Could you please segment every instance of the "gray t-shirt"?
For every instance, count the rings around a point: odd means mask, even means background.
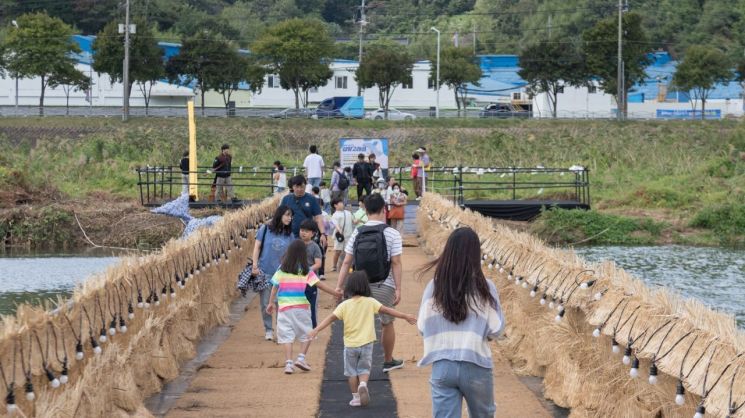
[[[307,254],[307,259],[309,267],[314,264],[316,258],[321,259],[322,257],[322,252],[318,244],[317,245],[314,241],[310,241],[306,246]]]

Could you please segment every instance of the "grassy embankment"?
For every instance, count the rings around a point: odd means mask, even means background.
[[[391,165],[408,164],[412,150],[423,143],[429,148],[436,165],[568,167],[576,163],[589,167],[591,175],[593,211],[550,211],[530,227],[533,231],[554,242],[616,243],[621,244],[676,243],[707,245],[743,245],[745,233],[745,128],[737,121],[697,122],[629,122],[621,125],[606,121],[529,121],[431,120],[402,123],[363,121],[274,121],[235,119],[201,119],[197,121],[200,165],[208,165],[223,142],[230,143],[236,165],[267,166],[279,158],[288,166],[300,165],[310,143],[318,143],[329,164],[338,153],[335,141],[340,137],[390,137],[392,152]],[[14,243],[33,247],[81,244],[80,234],[72,213],[87,213],[92,233],[110,245],[143,246],[154,245],[177,232],[179,223],[145,214],[139,207],[134,168],[146,165],[176,164],[188,140],[185,119],[135,119],[126,124],[112,118],[21,118],[0,120],[0,236],[12,237]],[[487,193],[474,192],[468,197],[487,197]]]

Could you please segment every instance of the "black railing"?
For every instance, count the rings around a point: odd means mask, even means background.
[[[529,200],[568,201],[590,207],[589,170],[577,166],[567,169],[557,168],[485,167],[441,166],[427,169],[424,187],[425,191],[438,193],[461,205],[468,200]],[[207,167],[198,167],[197,180],[194,184],[183,180],[180,168],[173,166],[156,166],[137,169],[141,201],[144,206],[156,206],[174,199],[181,194],[183,187],[197,185],[200,197],[209,196],[216,175]],[[231,172],[232,186],[240,201],[250,199],[259,199],[270,195],[275,191],[273,167],[251,167],[239,166]],[[384,177],[394,177],[404,190],[408,190],[410,198],[414,197],[414,181],[411,177],[411,167],[391,167],[384,171]],[[285,170],[285,175],[288,180],[294,175],[304,173],[303,167],[292,167]],[[330,186],[330,171],[326,171],[326,183]]]

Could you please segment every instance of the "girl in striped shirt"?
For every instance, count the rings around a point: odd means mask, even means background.
[[[431,388],[433,416],[437,418],[460,418],[462,399],[466,400],[470,418],[494,417],[496,409],[494,402],[491,349],[489,342],[500,335],[504,327],[504,319],[495,285],[484,277],[480,264],[480,242],[477,234],[471,228],[459,228],[450,235],[439,258],[425,266],[424,273],[434,268],[434,279],[427,284],[420,307],[417,324],[424,340],[424,354],[418,366],[432,365]]]
[[[277,327],[277,341],[284,346],[286,361],[284,372],[292,375],[295,366],[304,371],[310,371],[310,367],[306,361],[306,355],[312,339],[307,335],[312,329],[310,305],[305,295],[306,285],[315,286],[335,297],[339,296],[336,291],[320,281],[317,275],[310,269],[307,259],[306,244],[301,240],[295,240],[288,247],[282,259],[281,265],[272,278],[271,282],[273,286],[266,312],[271,315],[275,310],[274,300],[278,300]],[[297,359],[293,364],[293,344],[297,340],[302,344]]]

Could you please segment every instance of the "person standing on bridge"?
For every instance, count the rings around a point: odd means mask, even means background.
[[[365,155],[361,152],[358,156],[358,161],[353,166],[352,171],[352,175],[354,178],[357,185],[357,196],[358,200],[362,198],[363,190],[368,197],[372,191],[373,173],[373,168],[371,164],[365,160]]]
[[[381,194],[372,194],[365,199],[364,205],[369,220],[353,232],[345,247],[345,257],[339,272],[337,287],[337,292],[341,293],[350,268],[354,266],[355,271],[363,270],[367,273],[370,283],[372,297],[388,308],[393,308],[400,302],[402,283],[402,237],[397,230],[386,225],[385,210],[385,202]],[[381,312],[380,317],[382,326],[381,339],[384,354],[383,373],[403,367],[403,360],[393,359],[393,352],[395,341],[394,317]]]
[[[450,235],[439,258],[427,264],[420,274],[425,274],[434,268],[434,278],[425,286],[418,316],[418,328],[424,340],[424,354],[419,363],[420,367],[432,364],[430,384],[434,418],[461,418],[462,400],[465,396],[470,417],[479,418],[493,417],[496,411],[494,399],[491,350],[489,342],[499,336],[504,328],[504,318],[495,285],[484,277],[480,264],[481,254],[479,237],[471,228],[458,228]]]
[[[292,232],[295,237],[299,237],[300,226],[304,220],[310,219],[316,222],[319,231],[325,231],[324,222],[321,209],[317,199],[305,192],[306,186],[306,179],[301,175],[296,175],[290,179],[289,186],[293,192],[284,196],[280,204],[288,207],[293,211],[292,228]],[[327,236],[322,232],[320,238],[320,242],[323,247],[327,245]]]
[[[310,154],[305,159],[303,164],[307,178],[309,184],[314,187],[320,187],[320,184],[323,177],[323,171],[325,167],[324,160],[318,153],[317,146],[312,144],[309,148]]]
[[[269,281],[279,267],[282,257],[293,240],[291,225],[293,216],[292,210],[286,206],[280,205],[269,222],[261,226],[257,232],[252,258],[253,262],[252,274],[259,278],[264,287],[259,293],[260,298],[262,319],[265,330],[265,339],[269,341],[273,340],[272,315],[266,312],[272,287]]]
[[[223,144],[221,148],[221,153],[213,160],[213,167],[216,177],[216,190],[217,200],[226,203],[228,196],[232,201],[236,200],[231,177],[231,171],[232,157],[230,153],[230,148],[228,144]]]

